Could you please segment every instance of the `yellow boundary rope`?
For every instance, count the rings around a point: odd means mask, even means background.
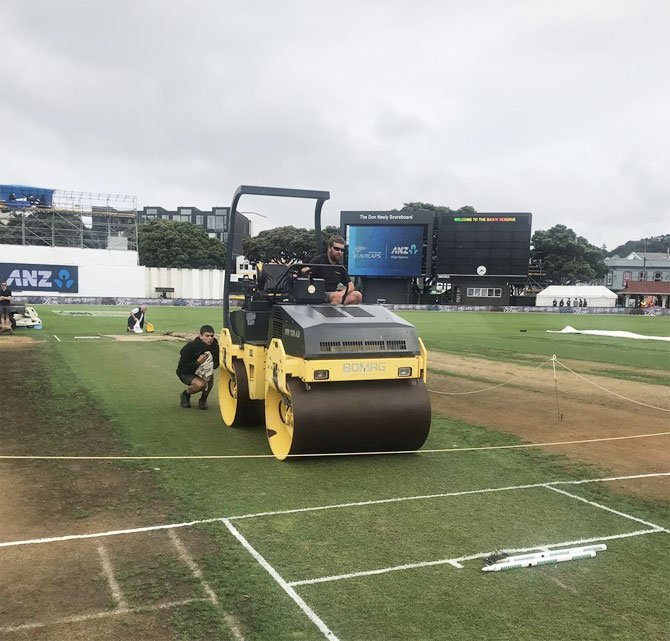
[[[552,358],[546,361],[532,370],[539,369],[551,362],[554,367],[554,377],[556,381],[555,363],[557,363],[566,370],[590,384],[603,391],[630,402],[653,409],[666,412],[670,412],[670,408],[663,408],[632,399],[604,387],[576,372],[562,362],[554,354]],[[484,392],[504,386],[523,375],[518,374],[513,376],[504,382],[484,389],[465,392],[447,392],[429,389],[429,392],[442,395],[460,395],[475,394]]]
[[[395,455],[463,452],[544,447],[655,437],[670,435],[670,431],[647,434],[553,442],[492,446],[486,446],[458,448],[360,452],[332,453],[297,454],[289,454],[287,458],[335,457],[352,456]],[[258,459],[275,458],[273,454],[251,454],[247,455],[202,455],[180,456],[44,456],[22,455],[0,455],[0,460],[220,460],[243,459]],[[631,399],[599,385],[574,371],[554,356],[531,371],[541,368],[551,362],[554,367],[554,376],[556,363],[583,380],[608,393],[636,404],[661,411],[670,412],[669,408],[662,408]],[[470,392],[457,392],[453,393],[434,390],[428,392],[446,395],[473,394],[488,391],[505,385],[522,375],[518,374],[500,384],[487,388]]]
[[[588,379],[582,375],[576,372],[563,363],[554,355],[553,359],[564,368],[571,373],[601,390],[627,401],[653,409],[666,412],[670,412],[670,409],[655,406],[631,399],[618,393],[608,389]]]
[[[435,449],[358,452],[299,454],[288,455],[288,458],[328,457],[419,454],[444,453],[529,448],[555,446],[610,441],[666,436],[670,435],[670,431],[663,432],[613,437],[606,437],[565,441],[493,446]],[[0,455],[0,460],[197,460],[240,459],[252,459],[275,458],[273,454],[250,454],[246,455],[202,455],[180,456],[41,456],[19,455]]]
[[[429,389],[428,391],[432,393],[443,395],[466,395],[479,393],[488,391],[504,386],[508,384],[512,381],[522,376],[522,374],[515,374],[505,382],[486,388],[479,390],[470,391],[464,392],[447,392],[436,390]],[[553,359],[550,359],[532,369],[531,371],[542,368],[548,363],[552,362]],[[449,375],[448,371],[445,375]]]

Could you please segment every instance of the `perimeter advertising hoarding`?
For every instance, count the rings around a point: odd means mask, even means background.
[[[16,263],[0,263],[0,277],[13,292],[28,291],[34,291],[44,293],[54,292],[73,293],[78,293],[78,266],[63,265],[28,264]]]
[[[438,231],[437,274],[460,275],[476,275],[527,276],[530,246],[532,213],[476,213],[471,215],[438,215],[437,227]]]
[[[418,225],[408,226],[393,226],[371,225],[369,226],[349,226],[348,231],[348,270],[351,275],[358,276],[393,277],[419,277],[422,271],[423,226]]]

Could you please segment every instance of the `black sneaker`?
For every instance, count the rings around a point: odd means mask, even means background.
[[[207,399],[200,398],[198,402],[199,409],[203,410],[207,410],[208,408],[208,406]]]
[[[180,401],[182,409],[183,408],[190,408],[191,406],[190,399],[190,395],[185,392],[187,391],[183,391],[180,396]]]

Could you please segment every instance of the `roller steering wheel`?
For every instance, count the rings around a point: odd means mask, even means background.
[[[290,273],[299,276],[305,269],[309,270],[309,277],[312,278],[312,268],[315,267],[337,270],[339,277],[338,283],[343,284],[346,290],[350,281],[348,273],[345,267],[341,265],[323,264],[301,263],[295,263],[290,265],[286,273],[287,275]]]

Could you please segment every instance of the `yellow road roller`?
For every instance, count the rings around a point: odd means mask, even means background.
[[[430,398],[426,385],[427,357],[425,348],[414,326],[380,305],[339,305],[326,303],[325,279],[313,277],[310,264],[302,263],[288,266],[267,263],[258,268],[257,280],[248,280],[242,309],[230,311],[229,306],[230,276],[233,266],[233,251],[231,242],[228,247],[224,287],[223,327],[220,338],[219,402],[224,424],[233,427],[264,425],[272,452],[280,461],[295,455],[315,454],[408,451],[419,449],[428,437],[431,418]],[[321,253],[321,210],[329,192],[250,186],[240,186],[235,193],[230,211],[228,239],[234,238],[237,206],[242,194],[316,199],[315,217],[316,253]],[[344,285],[349,279],[344,267],[318,265],[319,269],[335,269]]]

